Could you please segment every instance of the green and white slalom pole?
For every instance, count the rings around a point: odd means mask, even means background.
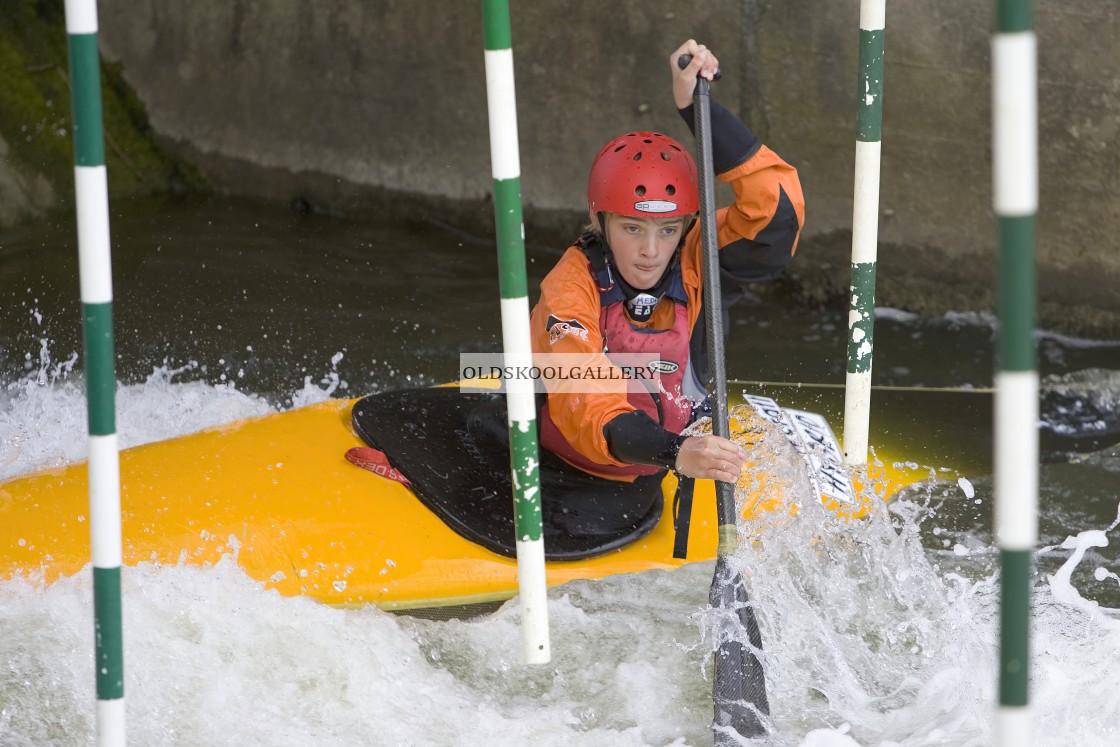
[[[107,175],[104,151],[96,0],[65,0],[73,117],[73,131],[80,283],[83,318],[89,435],[88,477],[89,481],[94,599],[97,745],[125,745],[125,720],[121,585],[121,543],[119,461],[115,422],[115,371]]]
[[[857,135],[855,163],[850,300],[848,323],[849,329],[843,436],[844,463],[855,466],[864,465],[867,461],[873,349],[881,145],[885,37],[885,0],[862,0],[860,8],[859,67],[857,91]]]
[[[504,361],[506,366],[532,367],[532,356],[520,183],[520,171],[510,19],[508,0],[483,0],[485,61],[497,242],[498,246]],[[506,383],[515,519],[523,652],[526,663],[537,664],[550,662],[550,650],[539,476],[539,464],[534,383],[531,379],[514,377]]]
[[[992,40],[993,140],[994,211],[997,217],[999,250],[998,308],[999,314],[998,368],[995,374],[995,528],[1001,556],[1001,596],[999,704],[996,729],[997,745],[1018,747],[1030,743],[1031,717],[1028,702],[1028,676],[1032,554],[1037,543],[1039,382],[1034,334],[1036,310],[1035,244],[1038,198],[1036,41],[1030,0],[996,0],[997,28]]]

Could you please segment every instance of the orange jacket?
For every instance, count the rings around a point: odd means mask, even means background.
[[[804,200],[796,170],[763,144],[743,163],[717,177],[734,188],[735,203],[716,212],[718,242],[721,250],[721,267],[740,283],[771,277],[781,271],[793,256],[804,219]],[[541,282],[541,294],[530,318],[533,352],[602,354],[603,342],[599,329],[600,297],[597,282],[581,249],[571,246]],[[604,433],[605,425],[617,416],[635,409],[624,395],[549,392],[547,404],[549,414],[566,440],[591,461],[606,465],[625,465],[610,453]],[[702,250],[698,222],[684,239],[679,268],[688,299],[689,331],[694,331],[702,309]],[[672,325],[678,305],[664,298],[645,325],[664,330]],[[550,317],[579,322],[550,337],[547,323]],[[603,364],[611,365],[604,354]]]

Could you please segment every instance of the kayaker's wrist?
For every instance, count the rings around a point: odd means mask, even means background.
[[[604,428],[604,433],[610,455],[622,463],[654,466],[674,470],[681,437],[657,423],[644,411],[636,410],[621,414],[610,420]]]
[[[684,443],[690,436],[681,434],[674,439],[664,456],[664,463],[675,472],[680,473],[680,454],[681,448]]]

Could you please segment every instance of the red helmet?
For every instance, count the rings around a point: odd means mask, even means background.
[[[588,191],[588,204],[592,213],[607,212],[630,216],[674,217],[698,213],[699,203],[696,168],[690,153],[673,138],[655,132],[632,132],[613,139],[601,150],[591,168]]]

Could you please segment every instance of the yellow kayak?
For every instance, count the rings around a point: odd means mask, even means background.
[[[309,596],[331,605],[411,609],[488,602],[512,597],[517,591],[516,561],[468,540],[453,530],[401,483],[355,466],[344,457],[348,450],[366,445],[354,429],[351,410],[360,400],[333,399],[296,410],[244,420],[183,437],[121,451],[123,564],[213,564],[227,554],[251,577],[282,594]],[[0,485],[0,580],[20,576],[44,583],[77,573],[90,562],[86,464],[79,463],[16,478]],[[880,453],[880,467],[873,469],[874,490],[850,483],[825,419],[803,411],[784,411],[769,399],[758,397],[732,407],[731,427],[737,440],[753,443],[770,431],[798,446],[789,452],[803,461],[815,493],[842,516],[860,516],[870,500],[886,499],[900,486],[928,475],[895,465],[898,461]],[[548,561],[548,584],[654,569],[668,569],[714,557],[717,540],[714,490],[711,481],[697,481],[687,558],[673,558],[674,532],[671,508],[664,508],[652,529],[635,541],[591,558]],[[769,512],[788,517],[798,501],[788,493],[788,478],[756,463],[738,486],[745,521]],[[670,472],[662,484],[666,507],[671,507],[676,481]]]

